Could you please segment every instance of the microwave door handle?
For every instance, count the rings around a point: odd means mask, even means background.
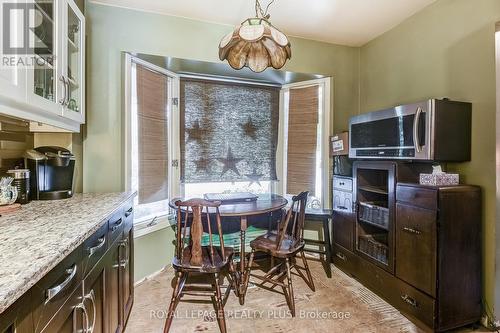
[[[416,152],[420,153],[422,150],[422,146],[420,145],[419,138],[419,124],[420,116],[423,110],[421,109],[423,108],[418,107],[415,114],[413,126],[413,137],[414,145]]]

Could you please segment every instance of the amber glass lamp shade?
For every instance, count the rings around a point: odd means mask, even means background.
[[[261,72],[270,67],[277,69],[282,68],[287,60],[291,58],[291,45],[286,35],[271,25],[269,21],[264,18],[251,18],[246,20],[232,32],[223,37],[219,45],[219,56],[220,60],[227,60],[230,66],[235,69],[241,69],[246,66],[255,72]]]

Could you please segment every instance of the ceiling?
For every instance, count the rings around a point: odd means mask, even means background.
[[[360,46],[382,34],[430,4],[438,0],[277,0],[270,6],[271,23],[289,35],[344,45],[355,46]],[[247,18],[255,15],[254,0],[185,0],[179,1],[157,0],[97,0],[95,2],[189,18],[205,21],[231,25],[237,25]],[[272,0],[261,0],[263,9]]]

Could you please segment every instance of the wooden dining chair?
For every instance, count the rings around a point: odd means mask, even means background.
[[[232,260],[233,254],[233,248],[225,248],[219,211],[220,202],[212,202],[201,199],[192,199],[185,201],[176,200],[177,212],[176,237],[176,245],[175,254],[172,265],[176,272],[177,277],[171,299],[164,328],[164,333],[169,332],[177,305],[184,295],[210,297],[216,312],[219,328],[222,333],[226,333],[226,327],[224,313],[224,306],[232,288],[237,294],[236,276]],[[221,293],[220,274],[225,268],[229,269],[228,279],[229,283],[223,296]],[[188,283],[188,276],[201,275],[207,276],[206,283]],[[219,246],[214,246],[213,227],[209,218],[215,214],[215,219],[219,242]],[[208,236],[208,246],[202,246],[202,238],[204,231]]]
[[[281,287],[292,315],[295,316],[295,305],[292,281],[292,269],[295,269],[298,275],[302,277],[311,290],[315,291],[314,283],[307,262],[304,252],[304,236],[305,210],[308,196],[308,192],[303,192],[292,198],[292,205],[278,226],[277,230],[269,232],[261,236],[250,242],[252,250],[245,274],[245,285],[243,291],[245,294],[248,286],[250,276],[258,279],[262,282],[256,285],[266,289],[274,290],[277,285]],[[251,270],[256,252],[265,252],[271,256],[271,269],[264,275],[251,274]],[[299,266],[296,261],[296,258],[299,253],[302,260],[303,266]],[[264,285],[269,283],[273,286],[269,288]],[[276,260],[278,265],[273,265]],[[305,271],[307,278],[303,273]]]

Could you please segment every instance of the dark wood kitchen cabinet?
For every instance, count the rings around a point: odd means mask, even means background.
[[[123,292],[122,297],[123,301],[124,321],[125,326],[132,308],[134,297],[134,255],[133,232],[133,208],[131,207],[125,210],[125,221],[123,241],[121,257],[122,264],[121,266],[122,272],[121,287]]]
[[[5,312],[0,315],[0,333],[33,333],[33,326],[32,315],[30,310],[31,306],[30,307],[31,294],[32,293],[28,292],[11,306]]]
[[[133,220],[132,202],[128,202],[120,207],[103,225],[48,273],[17,301],[0,315],[0,333],[59,333],[90,332],[94,333],[123,332],[133,303]]]
[[[133,300],[133,229],[133,211],[131,206],[125,206],[120,224],[120,236],[114,237],[116,240],[111,246],[106,259],[107,263],[107,275],[106,279],[109,316],[109,331],[118,333],[123,331],[131,311]],[[116,226],[118,222],[110,223],[110,233],[112,234],[119,230],[113,230],[113,226]]]

